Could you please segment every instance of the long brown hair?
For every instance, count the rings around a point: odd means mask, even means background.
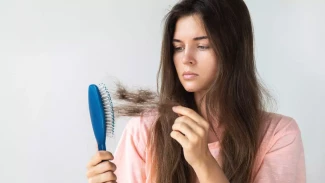
[[[198,107],[194,99],[194,94],[186,91],[178,78],[173,60],[173,47],[172,42],[177,20],[182,17],[192,15],[199,15],[218,59],[218,67],[217,76],[205,95],[207,121],[218,121],[224,130],[221,142],[221,148],[222,168],[229,181],[233,183],[250,183],[252,179],[255,158],[259,147],[262,124],[266,104],[271,98],[258,79],[254,58],[253,29],[249,12],[243,0],[182,0],[177,3],[166,16],[161,53],[161,60],[157,79],[158,97],[157,106],[159,115],[152,128],[149,139],[150,151],[154,157],[155,177],[155,183],[194,183],[194,171],[184,158],[182,148],[170,135],[174,121],[177,117],[166,104],[174,103],[191,108],[199,113]],[[128,110],[128,114],[141,112],[145,108],[132,108],[136,111]],[[142,96],[142,103],[147,99],[148,93]],[[139,97],[141,92],[133,95],[133,99]],[[124,99],[129,95],[119,96]],[[147,101],[153,103],[152,98]]]

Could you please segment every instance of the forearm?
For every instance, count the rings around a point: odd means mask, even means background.
[[[205,183],[229,183],[229,182],[223,171],[216,160],[212,157],[208,159],[210,160],[204,161],[207,162],[199,166],[194,168],[195,171],[198,178],[200,182]]]

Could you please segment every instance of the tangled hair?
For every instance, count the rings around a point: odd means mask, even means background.
[[[117,117],[122,116],[141,116],[145,112],[148,110],[154,109],[158,107],[158,95],[152,91],[148,89],[139,89],[135,91],[131,91],[129,90],[124,86],[120,83],[116,83],[116,91],[112,92],[113,94],[114,99],[118,101],[122,101],[124,103],[114,106],[114,110],[116,114]]]
[[[142,115],[146,110],[154,108],[158,111],[158,117],[153,125],[149,135],[150,152],[154,158],[155,176],[152,182],[161,183],[195,183],[195,173],[190,165],[186,162],[181,145],[170,137],[174,121],[178,116],[171,110],[171,106],[181,105],[192,109],[200,114],[194,99],[194,94],[186,91],[179,80],[173,60],[174,49],[172,43],[176,24],[179,18],[194,15],[198,15],[201,19],[212,47],[218,59],[218,70],[215,79],[205,95],[205,109],[208,122],[218,121],[224,130],[221,140],[221,148],[220,155],[222,159],[222,168],[230,183],[252,183],[254,172],[254,164],[261,138],[261,131],[266,113],[266,107],[272,99],[267,91],[258,79],[254,58],[253,35],[253,29],[249,12],[243,0],[181,0],[174,6],[166,17],[161,54],[161,60],[157,78],[158,93],[148,90],[139,90],[131,92],[121,85],[119,85],[115,96],[120,100],[126,101],[115,109],[120,116],[133,116]],[[217,130],[210,125],[215,134]]]

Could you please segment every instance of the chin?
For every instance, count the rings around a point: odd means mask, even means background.
[[[193,92],[193,93],[205,91],[206,89],[203,85],[191,83],[183,83],[182,85],[187,92]]]
[[[201,85],[203,84],[199,82],[201,81],[183,81],[185,80],[181,81],[181,83],[184,88],[187,92],[198,92],[204,90],[204,85]]]
[[[185,88],[185,90],[188,92],[192,92],[194,93],[198,90],[193,89],[189,89]]]
[[[195,86],[188,86],[184,85],[186,86],[183,85],[184,89],[188,92],[195,92],[200,91],[200,88],[199,88]]]

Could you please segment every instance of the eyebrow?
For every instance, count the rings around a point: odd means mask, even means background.
[[[208,37],[206,36],[199,36],[201,37],[197,37],[193,38],[194,41],[203,40],[204,39],[208,39]],[[181,40],[175,39],[173,39],[173,42],[181,42]]]

